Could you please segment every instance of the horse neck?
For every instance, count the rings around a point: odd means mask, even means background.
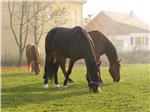
[[[90,68],[93,68],[95,66],[96,68],[96,61],[94,53],[92,52],[93,53],[88,53],[85,57],[85,61],[87,70],[87,73],[91,73],[93,69]],[[89,50],[87,51],[89,52]]]
[[[117,63],[118,57],[117,52],[115,48],[112,44],[113,43],[108,42],[110,43],[107,42],[105,46],[105,53],[109,61],[111,67],[111,65],[113,65],[116,61]]]
[[[116,61],[117,63],[117,58],[110,55],[107,55],[106,53],[106,55],[109,61],[110,65],[110,66],[114,64]]]

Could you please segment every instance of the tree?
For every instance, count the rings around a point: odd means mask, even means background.
[[[30,21],[31,27],[32,25],[33,31],[34,42],[38,47],[41,38],[43,34],[47,33],[48,32],[46,28],[47,24],[50,27],[55,26],[57,26],[61,24],[61,23],[65,23],[65,19],[63,19],[63,15],[65,14],[65,7],[61,7],[53,9],[52,10],[53,6],[51,5],[55,2],[42,2],[34,1],[33,3],[32,1],[32,6],[29,13],[34,15],[36,13],[38,14],[34,16],[34,17],[32,21]],[[51,24],[53,20],[54,24]],[[37,13],[37,12],[39,12],[41,13]],[[45,10],[42,10],[43,9]]]
[[[29,7],[29,4],[26,2],[22,2],[18,4],[17,2],[8,2],[8,6],[10,18],[10,27],[13,34],[13,36],[19,49],[19,56],[18,65],[20,66],[21,64],[23,52],[25,48],[26,43],[28,35],[29,23],[25,21],[28,21],[29,19],[29,9],[26,7]],[[14,8],[17,6],[18,10]],[[15,23],[17,19],[17,23],[15,25]],[[19,34],[17,34],[17,31],[19,31]]]
[[[46,9],[47,8],[48,8],[52,2],[30,2],[25,1],[21,2],[8,2],[8,7],[10,19],[10,27],[13,34],[13,36],[17,45],[19,49],[19,54],[18,65],[19,67],[22,63],[23,53],[26,46],[27,38],[28,38],[28,34],[32,32],[29,32],[30,24],[33,28],[33,29],[35,44],[38,45],[40,40],[42,36],[45,32],[44,28],[45,24],[46,23],[47,23],[54,18],[61,16],[63,12],[64,8],[62,9],[59,8],[59,9],[55,11],[51,14],[51,18],[49,19],[46,18],[46,13],[45,15]]]

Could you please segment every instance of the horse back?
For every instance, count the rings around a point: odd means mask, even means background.
[[[28,61],[32,61],[36,58],[37,59],[39,59],[40,51],[38,47],[33,44],[28,44],[26,48],[26,53],[27,59]]]
[[[47,38],[46,41],[46,46],[48,47],[48,46],[55,51],[58,51],[66,57],[69,58],[71,58],[71,56],[81,58],[83,57],[84,53],[83,51],[87,49],[89,48],[87,47],[91,46],[91,43],[89,41],[88,32],[86,36],[86,31],[85,33],[83,28],[82,30],[82,28],[77,26],[78,27],[71,28],[73,29],[69,28],[60,28],[62,27],[52,29],[48,35],[50,34],[52,35],[45,37]],[[45,48],[47,49],[49,48],[47,48]]]

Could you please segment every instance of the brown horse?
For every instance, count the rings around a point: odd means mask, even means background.
[[[100,63],[100,56],[104,54],[106,55],[108,59],[110,64],[109,68],[109,72],[112,77],[114,82],[119,82],[120,78],[120,61],[122,60],[118,59],[118,57],[117,52],[115,46],[111,43],[107,37],[100,32],[98,31],[93,31],[89,32],[89,33],[94,43],[94,51],[96,58],[96,62],[99,63]]]
[[[49,79],[53,78],[50,76],[54,75],[54,82],[57,77],[56,71],[58,71],[58,64],[57,62],[58,60],[61,66],[63,62],[64,66],[66,62],[66,61],[61,60],[63,56],[63,59],[70,58],[69,65],[67,72],[65,71],[64,70],[65,75],[64,86],[66,89],[69,76],[71,74],[74,63],[78,60],[83,58],[85,61],[87,70],[87,74],[86,75],[88,79],[88,85],[90,89],[94,92],[100,92],[99,82],[100,84],[99,75],[99,71],[97,66],[93,48],[93,44],[89,35],[84,29],[78,26],[77,26],[73,28],[68,28],[58,27],[54,28],[48,32],[48,33],[45,39],[45,51],[46,55],[45,62],[44,77],[43,75],[44,81],[44,88],[48,89],[48,79]],[[55,84],[58,84],[56,81]]]
[[[37,76],[40,71],[39,55],[40,53],[39,48],[35,45],[33,44],[28,44],[26,47],[26,52],[27,60],[28,68],[28,72],[31,73],[35,72],[35,73]]]
[[[102,34],[101,32],[97,31],[92,31],[90,32],[89,33],[89,34],[91,37],[94,43],[94,52],[96,57],[96,61],[98,66],[101,64],[100,60],[100,56],[104,54],[106,55],[108,59],[110,64],[109,68],[109,72],[112,77],[114,82],[119,82],[120,78],[120,61],[122,61],[118,59],[118,57],[116,49],[113,44],[109,41],[107,37]],[[56,72],[54,76],[54,83],[58,85],[57,87],[59,87],[58,83],[57,74],[58,67],[60,66],[60,68],[61,68],[64,75],[66,74],[66,65],[65,67],[66,62],[66,58],[62,55],[61,55],[58,53],[55,54],[56,60],[56,62],[55,63],[57,67],[56,66],[56,71],[54,72]],[[102,78],[101,80],[101,76],[100,79],[101,83],[103,83]],[[68,79],[71,81],[72,81],[72,79]]]

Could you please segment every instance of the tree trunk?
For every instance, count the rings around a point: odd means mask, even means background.
[[[20,47],[19,49],[19,55],[18,64],[19,68],[22,64],[23,55],[23,51]]]
[[[37,30],[38,29],[34,28],[34,41],[36,42],[34,42],[36,46],[38,46],[38,42],[37,35]]]

